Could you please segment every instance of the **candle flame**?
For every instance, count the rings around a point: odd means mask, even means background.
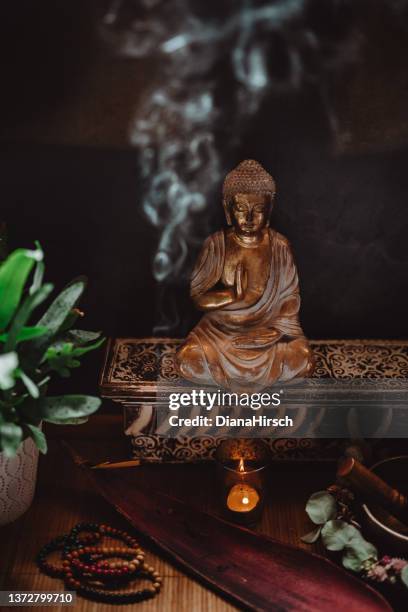
[[[245,505],[247,505],[249,502],[249,498],[247,497],[243,497],[242,499],[242,503]]]
[[[243,458],[242,457],[239,461],[239,465],[238,470],[239,472],[243,472],[245,471],[244,462]]]

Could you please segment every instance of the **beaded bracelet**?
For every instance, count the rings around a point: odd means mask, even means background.
[[[103,547],[86,547],[81,550],[75,550],[71,553],[66,554],[66,558],[63,562],[63,567],[71,567],[77,575],[89,576],[101,579],[108,577],[114,578],[126,577],[130,576],[138,571],[144,560],[144,555],[140,553],[142,549],[134,549]],[[127,561],[117,561],[113,562],[103,561],[106,557],[124,558]]]
[[[141,601],[153,597],[160,591],[162,580],[158,572],[151,566],[146,565],[144,560],[145,556],[137,541],[127,533],[104,524],[90,523],[79,523],[69,533],[56,538],[42,548],[37,557],[38,568],[49,576],[60,578],[64,580],[66,587],[74,589],[82,596],[101,602],[114,603],[128,603]],[[153,583],[152,587],[134,590],[125,590],[124,586],[135,580],[141,578],[147,579]],[[125,547],[101,546],[101,539],[106,536],[121,541]],[[51,563],[47,560],[50,552],[61,551],[62,564]],[[109,562],[110,557],[115,560]]]
[[[76,580],[74,576],[67,571],[65,583],[67,587],[76,590],[81,596],[101,602],[110,603],[136,603],[153,597],[160,592],[162,580],[157,571],[151,566],[144,566],[138,577],[147,579],[154,583],[151,587],[146,587],[142,589],[130,590],[126,590],[114,584],[109,587],[109,590],[96,586],[91,583]]]

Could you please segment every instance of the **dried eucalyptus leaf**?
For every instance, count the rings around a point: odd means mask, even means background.
[[[377,550],[374,545],[366,541],[358,531],[359,536],[351,539],[348,543],[342,560],[344,568],[357,572],[361,571],[363,563],[369,559],[377,559],[378,555]]]
[[[408,586],[408,565],[407,565],[402,569],[401,574],[401,579],[403,583],[407,588]]]
[[[320,535],[322,529],[319,525],[316,529],[301,537],[301,540],[306,543],[311,544],[317,541]]]
[[[334,551],[343,550],[353,538],[361,537],[360,532],[353,526],[341,520],[330,520],[322,527],[322,539],[326,549]]]
[[[326,491],[320,491],[313,494],[309,499],[306,505],[306,512],[311,520],[318,525],[322,525],[335,516],[336,510],[336,503],[334,497]]]

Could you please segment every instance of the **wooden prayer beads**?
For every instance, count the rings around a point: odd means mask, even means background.
[[[38,555],[37,560],[39,569],[50,576],[63,579],[67,588],[75,590],[82,596],[92,600],[109,603],[129,603],[142,601],[154,597],[161,589],[162,579],[157,571],[145,563],[145,554],[135,539],[127,533],[104,524],[90,523],[79,523],[69,533],[56,538],[42,548]],[[138,579],[146,579],[152,582],[152,586],[139,589],[132,588],[128,585]],[[124,546],[103,545],[101,541],[105,537],[119,540]],[[61,564],[48,561],[49,555],[55,551],[61,551]]]

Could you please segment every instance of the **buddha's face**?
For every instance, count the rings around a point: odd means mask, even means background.
[[[267,195],[246,193],[239,193],[234,196],[231,208],[232,223],[236,230],[241,234],[249,236],[259,234],[263,228],[267,225],[269,208],[269,199]]]

